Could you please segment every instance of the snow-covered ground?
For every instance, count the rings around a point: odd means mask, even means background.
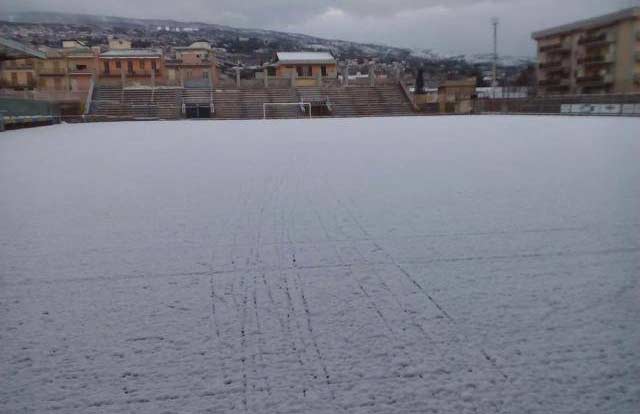
[[[63,125],[1,133],[0,141],[0,412],[5,413],[537,413],[637,413],[640,399],[640,119],[533,117],[466,117],[224,122],[154,122]]]

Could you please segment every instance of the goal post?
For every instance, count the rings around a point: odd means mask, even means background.
[[[305,107],[308,113],[309,118],[312,118],[311,110],[312,106],[310,102],[300,102],[296,102],[276,103],[263,103],[263,119],[267,119],[267,108],[272,107],[287,107],[285,106],[294,107],[298,107],[300,110],[300,112],[304,112]]]

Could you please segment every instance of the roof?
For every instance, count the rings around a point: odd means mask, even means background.
[[[640,18],[640,7],[633,7],[616,12],[588,19],[582,20],[567,24],[535,32],[531,35],[533,39],[539,39],[552,36],[569,33],[580,30],[587,30],[614,24],[620,21],[628,20],[636,18]]]
[[[47,58],[62,58],[66,57],[75,58],[90,58],[94,57],[94,53],[92,49],[85,47],[83,48],[71,48],[55,49],[47,48],[45,51]]]
[[[475,78],[467,78],[469,79],[453,80],[447,80],[442,82],[439,86],[439,88],[448,87],[471,87],[475,88],[477,82]]]
[[[36,57],[37,58],[43,59],[47,56],[43,52],[39,51],[19,42],[9,39],[0,37],[0,60],[16,59]]]
[[[335,58],[329,53],[325,52],[277,52],[277,62],[284,64],[310,64],[314,63],[321,64],[335,64],[336,62]]]
[[[155,49],[114,49],[100,54],[100,58],[116,58],[127,57],[134,58],[132,57],[141,58],[153,58],[162,56],[162,51]]]

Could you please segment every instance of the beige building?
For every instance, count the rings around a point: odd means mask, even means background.
[[[78,41],[63,41],[63,48],[59,49],[47,48],[42,48],[41,51],[44,55],[43,59],[30,58],[4,62],[2,66],[2,87],[8,89],[25,90],[36,90],[44,92],[85,93],[90,89],[92,75],[96,72],[99,52],[99,48],[90,48]]]
[[[166,74],[166,78],[170,84],[177,84],[191,86],[212,86],[217,84],[219,77],[217,60],[209,42],[200,41],[194,43],[187,47],[173,47],[174,56],[165,60]]]
[[[34,62],[37,68],[38,85],[38,89],[42,91],[54,91],[84,94],[91,88],[91,81],[96,71],[98,64],[99,48],[91,48],[77,41],[63,41],[63,49],[45,49],[46,59]]]
[[[276,56],[275,69],[275,76],[281,78],[288,78],[295,76],[297,80],[296,83],[297,86],[315,85],[316,80],[320,77],[323,78],[332,78],[336,79],[338,75],[337,62],[335,58],[329,53],[325,52],[278,52]]]
[[[610,14],[533,33],[532,38],[538,42],[538,89],[540,95],[619,93],[640,93],[640,6]]]
[[[439,112],[444,113],[471,113],[473,106],[473,100],[476,96],[476,84],[477,82],[475,78],[467,78],[469,79],[457,80],[450,80],[442,82],[438,88],[438,100]]]
[[[99,55],[100,62],[97,73],[99,81],[103,84],[112,83],[118,85],[125,83],[128,85],[153,85],[164,77],[164,62],[162,50],[152,49],[127,49],[112,49]]]
[[[0,86],[2,88],[18,90],[31,90],[35,89],[37,85],[36,68],[37,66],[34,58],[22,58],[21,59],[9,60],[2,62],[0,69],[1,73]]]

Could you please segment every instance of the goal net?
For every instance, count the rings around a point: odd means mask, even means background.
[[[263,103],[263,119],[278,118],[312,118],[311,109],[311,103],[305,102],[290,102],[286,103]]]

